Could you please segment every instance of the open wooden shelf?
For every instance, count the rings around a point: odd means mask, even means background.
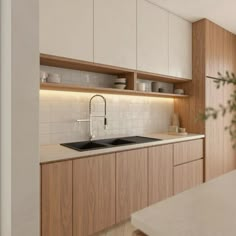
[[[112,94],[124,95],[139,96],[159,97],[168,98],[187,98],[190,96],[186,95],[181,95],[165,93],[144,92],[143,92],[131,90],[124,90],[109,88],[100,88],[84,87],[76,85],[68,84],[45,83],[41,83],[40,88],[41,90],[45,90],[64,91],[78,92],[93,93]]]
[[[40,54],[40,63],[41,65],[57,67],[62,68],[78,70],[94,72],[108,74],[117,75],[120,77],[128,77],[128,79],[132,77],[135,79],[131,80],[135,83],[136,82],[136,78],[155,81],[159,81],[173,83],[180,83],[190,81],[189,79],[170,76],[152,73],[134,70],[118,67],[90,62],[67,58],[44,54]],[[134,89],[132,85],[130,89]]]

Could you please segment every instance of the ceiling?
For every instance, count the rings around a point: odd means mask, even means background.
[[[192,22],[196,21],[203,18],[206,18],[220,25],[230,31],[236,34],[236,0],[148,0],[170,11],[171,12],[176,14]]]

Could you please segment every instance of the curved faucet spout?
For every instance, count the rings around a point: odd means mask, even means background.
[[[92,126],[92,102],[94,98],[99,97],[103,99],[104,103],[104,115],[99,117],[104,117],[104,129],[108,128],[107,127],[107,116],[106,118],[107,112],[107,103],[105,97],[101,95],[96,94],[95,96],[94,94],[93,98],[92,96],[89,102],[89,115],[90,123],[89,127],[90,137],[89,137],[91,141],[94,137],[92,130],[93,129]]]

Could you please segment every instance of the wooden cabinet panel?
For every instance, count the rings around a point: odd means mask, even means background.
[[[64,161],[66,162],[61,162],[49,164],[45,164],[41,166],[41,223],[41,236],[72,236],[72,161]]]
[[[169,75],[177,77],[187,78],[191,79],[192,77],[192,23],[189,22],[173,14],[169,13]]]
[[[168,75],[168,39],[168,12],[146,0],[137,0],[137,7],[137,69],[143,71],[151,72],[156,73]]]
[[[174,194],[175,194],[179,193],[196,186],[201,184],[202,182],[203,184],[203,160],[197,160],[199,161],[195,161],[185,164],[174,167]]]
[[[99,63],[123,67],[125,68],[136,69],[136,0],[95,0],[94,3],[94,62]]]
[[[206,165],[205,169],[206,173],[205,172],[206,181],[219,176],[224,173],[224,132],[225,134],[224,127],[224,118],[220,115],[216,120],[210,119],[205,122],[205,130],[206,134],[205,145],[205,161]],[[224,93],[223,89],[216,89],[216,85],[212,79],[206,78],[206,107],[211,107],[218,108],[219,104],[222,104],[224,100]]]
[[[230,73],[235,72],[236,67],[234,65],[235,61],[236,47],[235,37],[231,32],[225,31],[224,34],[224,71],[228,71]],[[236,150],[232,148],[233,143],[231,139],[231,137],[228,131],[224,131],[224,144],[223,142],[224,149],[224,173],[226,173],[235,169],[236,167]],[[227,101],[230,99],[230,95],[234,92],[235,86],[233,85],[226,85],[225,84],[223,94],[224,92],[224,104],[227,105]],[[227,113],[224,117],[224,126],[228,126],[231,123],[232,115]]]
[[[61,1],[55,0],[40,0],[39,3],[40,9],[39,13],[40,17],[40,53],[48,54],[82,60],[89,61],[93,61],[93,0],[78,0],[74,1],[60,0]]]
[[[149,183],[148,182],[149,191],[149,202],[148,200],[149,205],[153,204],[157,202],[165,199],[173,195],[173,145],[162,145],[164,146],[151,147],[148,151],[148,173],[149,179],[148,177]]]
[[[199,140],[195,140],[184,142],[174,144],[174,165],[177,165],[195,160],[203,158],[203,140],[201,139],[197,139]]]
[[[121,152],[116,154],[116,222],[118,223],[125,220],[129,218],[132,213],[147,206],[148,200],[147,196],[148,191],[147,164],[147,149],[140,149],[136,150]]]
[[[111,226],[115,223],[115,154],[107,154],[109,155],[97,156],[73,161],[73,236],[84,236],[91,235],[99,231]]]
[[[219,72],[223,74],[224,74],[224,29],[210,21],[206,21],[206,71],[206,75],[209,76],[218,77],[217,73]],[[207,85],[206,88],[207,90]]]

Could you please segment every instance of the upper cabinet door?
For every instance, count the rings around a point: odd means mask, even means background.
[[[93,0],[40,0],[40,53],[48,54],[65,57],[82,60],[89,61],[93,61]]]
[[[143,71],[151,72],[161,74],[168,75],[168,12],[162,9],[146,0],[138,0],[137,13],[137,69]]]
[[[98,63],[105,64],[127,68],[136,69],[136,0],[94,0],[94,62]]]
[[[189,22],[175,15],[171,14],[169,14],[169,75],[182,78],[191,79],[192,77],[192,24]]]

